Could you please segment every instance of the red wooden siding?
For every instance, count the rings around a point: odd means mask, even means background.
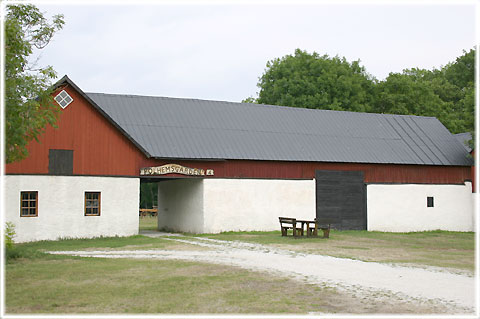
[[[48,174],[48,157],[49,149],[64,149],[73,150],[73,175],[129,176],[138,176],[141,167],[159,166],[169,163],[173,163],[193,168],[215,169],[215,177],[226,178],[248,178],[311,179],[315,177],[315,170],[363,170],[366,183],[462,183],[467,179],[472,179],[470,167],[402,165],[303,162],[259,161],[237,160],[219,161],[161,160],[149,159],[112,124],[107,120],[74,89],[66,86],[67,91],[75,100],[61,112],[58,128],[47,127],[46,132],[39,138],[40,142],[32,141],[28,147],[30,157],[18,163],[7,164],[5,172],[9,174]],[[186,177],[182,175],[170,174],[162,177]]]
[[[144,155],[121,133],[110,123],[85,99],[74,89],[66,86],[65,90],[70,94],[74,101],[63,110],[57,123],[58,129],[49,126],[39,139],[40,143],[33,141],[28,145],[29,157],[22,161],[5,165],[5,174],[48,174],[48,159],[49,149],[64,149],[73,150],[73,175],[138,175],[137,160]]]
[[[141,162],[141,167],[158,166],[166,164],[173,163],[193,168],[214,169],[215,173],[213,177],[234,178],[263,178],[296,179],[311,179],[315,177],[315,170],[350,170],[363,171],[366,183],[423,183],[446,184],[459,184],[467,180],[471,179],[470,167],[452,166],[429,166],[407,165],[367,164],[341,163],[292,162],[260,161],[235,160],[227,161],[213,161],[209,162],[195,161],[171,161],[146,159]],[[161,177],[186,177],[182,175],[171,174]]]

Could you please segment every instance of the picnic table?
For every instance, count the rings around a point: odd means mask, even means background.
[[[314,219],[313,221],[309,220],[297,220],[297,222],[301,223],[301,231],[302,237],[304,234],[304,230],[306,230],[306,233],[307,237],[317,236],[318,234],[316,226],[316,222]],[[306,224],[306,229],[305,227]]]
[[[305,235],[305,232],[307,237],[318,237],[318,229],[320,228],[323,232],[323,238],[329,238],[329,234],[330,230],[331,222],[330,220],[317,219],[311,220],[303,220],[294,218],[286,217],[279,217],[279,220],[281,227],[282,236],[288,236],[288,230],[292,230],[293,237],[301,237]]]
[[[146,217],[147,215],[152,216],[152,217],[157,216],[158,212],[157,208],[147,209],[140,208],[139,211],[139,216],[142,217]]]

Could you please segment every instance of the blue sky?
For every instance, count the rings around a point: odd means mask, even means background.
[[[383,79],[391,72],[400,72],[406,68],[438,68],[453,60],[475,44],[475,7],[472,2],[453,3],[408,4],[368,2],[358,4],[323,2],[288,3],[280,5],[266,2],[244,4],[224,2],[221,6],[212,2],[196,5],[186,2],[175,4],[171,2],[144,2],[139,5],[117,5],[113,3],[85,4],[37,3],[38,7],[49,15],[60,13],[65,15],[65,26],[41,54],[40,65],[52,65],[60,77],[66,74],[86,92],[118,93],[238,101],[255,94],[258,90],[256,83],[263,72],[267,61],[292,53],[297,48],[321,54],[345,56],[349,61],[360,59],[366,70],[378,79]]]

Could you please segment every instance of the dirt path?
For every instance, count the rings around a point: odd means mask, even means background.
[[[181,237],[175,234],[164,234],[156,232],[143,232],[145,236],[158,237],[165,239],[210,248],[206,250],[186,250],[178,251],[168,250],[64,251],[55,251],[50,253],[90,257],[115,258],[142,258],[175,259],[213,263],[240,267],[251,270],[268,272],[280,276],[291,278],[305,282],[331,287],[350,293],[361,298],[371,298],[375,303],[383,298],[403,300],[415,300],[422,303],[426,302],[439,303],[448,306],[452,313],[463,314],[475,314],[475,278],[462,275],[416,268],[399,266],[318,255],[298,253],[292,251],[273,248],[257,244],[225,241],[196,237]],[[178,237],[168,237],[164,235],[173,235]]]

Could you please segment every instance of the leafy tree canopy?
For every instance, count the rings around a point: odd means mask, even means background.
[[[55,78],[56,74],[51,66],[41,68],[36,65],[36,61],[30,61],[35,49],[43,49],[51,40],[55,32],[61,29],[64,23],[63,15],[55,15],[50,22],[34,5],[7,5],[5,20],[5,109],[6,139],[5,154],[7,163],[18,161],[25,158],[28,154],[26,146],[31,139],[36,139],[48,124],[54,125],[58,116],[59,106],[53,102],[51,95],[51,80]]]
[[[448,64],[440,69],[427,70],[423,69],[408,69],[400,73],[390,73],[386,80],[376,83],[375,104],[373,111],[379,113],[404,114],[436,117],[453,133],[474,132],[474,62],[475,50],[472,49],[456,59],[456,61]]]
[[[322,56],[316,53],[310,54],[297,48],[294,55],[289,55],[269,61],[266,68],[257,85],[260,89],[257,98],[249,97],[242,102],[269,104],[299,107],[354,111],[427,116],[437,117],[452,133],[474,132],[474,110],[475,90],[474,85],[475,63],[475,49],[465,52],[453,62],[439,69],[428,70],[415,68],[407,69],[400,73],[391,73],[384,81],[378,81],[367,73],[358,61],[348,62],[345,58]]]
[[[260,89],[256,103],[312,108],[366,112],[371,110],[374,82],[357,60],[350,64],[345,58],[335,57],[331,58],[327,55],[320,56],[317,52],[310,54],[297,48],[294,55],[289,55],[269,61],[266,68],[257,85]],[[244,100],[251,103],[252,99]]]
[[[475,77],[475,50],[471,49],[470,51],[463,51],[463,55],[457,58],[455,62],[447,64],[442,70],[444,72],[446,80],[460,88],[474,87]]]

